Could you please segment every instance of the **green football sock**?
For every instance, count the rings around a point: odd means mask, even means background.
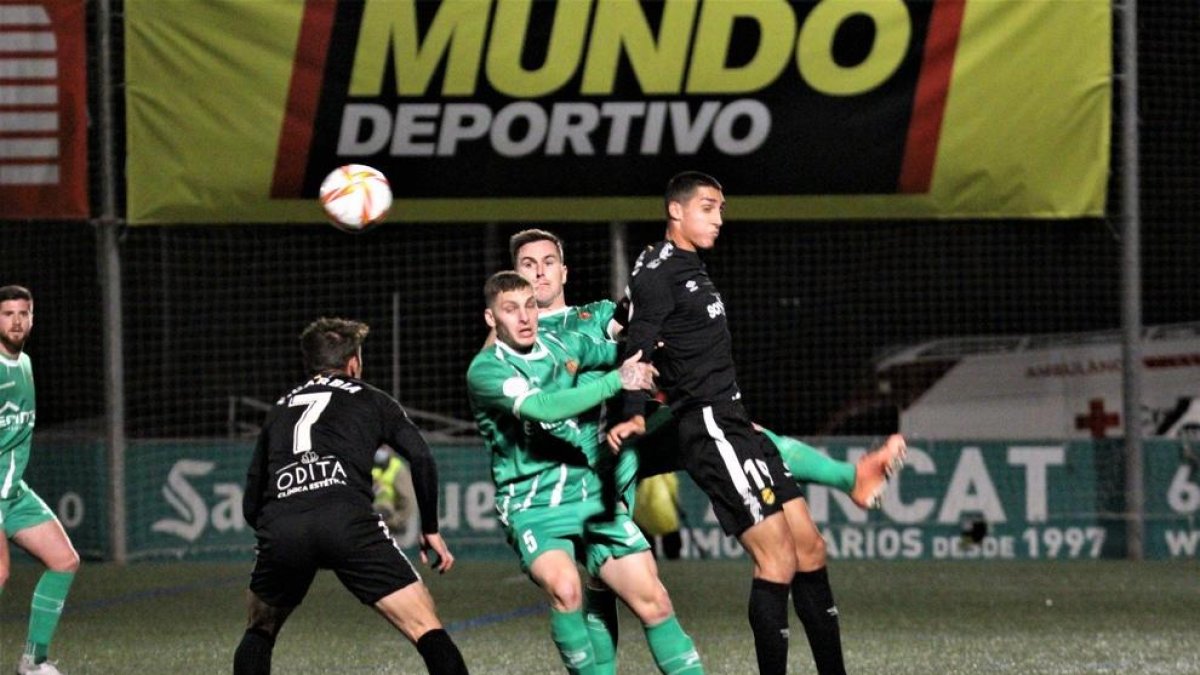
[[[45,571],[34,589],[31,608],[28,637],[25,647],[25,654],[30,656],[36,664],[46,660],[50,644],[58,624],[68,592],[75,576],[74,572]]]
[[[588,628],[581,609],[568,612],[560,612],[551,608],[551,633],[567,671],[575,675],[595,675],[595,655],[589,637]]]
[[[617,669],[616,646],[618,639],[618,623],[615,593],[608,589],[600,589],[588,587],[585,594],[585,616],[588,634],[595,656],[595,674],[600,675],[614,675]]]
[[[796,480],[828,486],[848,493],[854,488],[855,474],[855,467],[852,463],[835,460],[804,443],[793,438],[780,436],[764,428],[763,432],[775,444],[788,468]]]
[[[644,626],[645,633],[650,650],[660,671],[667,675],[701,675],[705,672],[699,656],[691,639],[683,630],[675,616],[673,615],[664,621],[654,626]]]

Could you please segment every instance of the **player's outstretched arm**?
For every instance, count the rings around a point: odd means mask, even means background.
[[[386,426],[383,441],[394,449],[407,461],[419,513],[421,530],[424,536],[436,535],[438,531],[438,491],[439,479],[435,460],[425,439],[399,403],[389,397],[384,399]]]
[[[623,389],[629,391],[653,387],[653,379],[657,372],[651,364],[639,362],[640,355],[636,354],[618,368],[597,379],[575,387],[549,392],[536,389],[532,390],[516,391],[520,386],[528,386],[523,379],[510,388],[508,382],[501,384],[499,394],[491,397],[506,409],[510,409],[522,419],[540,422],[554,422],[571,418],[593,408]],[[488,393],[482,389],[476,390],[476,397],[482,400]]]

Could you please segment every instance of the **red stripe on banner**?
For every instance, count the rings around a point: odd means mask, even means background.
[[[931,13],[929,30],[926,39],[921,70],[917,85],[898,186],[899,193],[913,194],[926,193],[930,189],[947,98],[966,0],[937,0]]]
[[[0,141],[5,152],[0,153],[0,219],[22,219],[37,220],[60,219],[80,220],[90,217],[88,195],[86,15],[85,0],[0,0],[6,11],[0,18],[0,34],[6,36],[2,55],[6,65],[0,80],[10,96],[0,103]]]
[[[287,106],[283,121],[271,191],[271,198],[300,198],[313,133],[323,80],[325,66],[337,4],[328,0],[307,0],[296,50]]]

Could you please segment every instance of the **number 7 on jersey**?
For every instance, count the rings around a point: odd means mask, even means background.
[[[292,397],[288,407],[305,406],[305,410],[302,413],[293,430],[293,454],[302,454],[312,450],[311,428],[325,409],[330,401],[332,392],[317,392],[296,395]]]

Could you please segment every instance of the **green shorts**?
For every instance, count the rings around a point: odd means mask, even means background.
[[[11,537],[22,530],[56,519],[55,515],[42,499],[22,481],[19,485],[15,495],[9,498],[0,500],[0,529],[4,532],[6,537]]]
[[[534,560],[546,551],[561,550],[584,563],[589,574],[596,576],[601,566],[610,558],[618,558],[650,549],[649,544],[628,513],[619,513],[610,518],[599,498],[583,502],[548,508],[534,508],[510,514],[506,533],[509,543],[519,556],[522,571],[528,573]]]

